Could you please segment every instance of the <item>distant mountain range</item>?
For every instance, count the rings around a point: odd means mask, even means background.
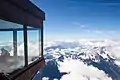
[[[48,77],[49,79],[52,75],[55,78],[55,73],[50,75],[44,76],[46,73],[50,74],[52,72],[51,70],[55,70],[55,68],[53,67],[57,66],[56,68],[59,72],[58,76],[59,74],[60,78],[56,77],[59,80],[63,75],[61,76],[59,68],[60,66],[59,62],[60,63],[65,63],[63,62],[67,59],[76,60],[82,62],[86,65],[88,66],[92,66],[96,68],[101,71],[101,70],[108,76],[108,80],[110,78],[112,80],[120,80],[120,65],[119,67],[120,57],[115,55],[118,54],[120,50],[119,48],[120,46],[120,41],[114,41],[110,40],[96,41],[95,40],[89,41],[90,40],[85,41],[81,40],[81,41],[66,42],[62,41],[53,42],[51,45],[50,42],[48,46],[46,43],[44,50],[45,54],[44,56],[46,60],[47,64],[43,69],[43,77]],[[89,77],[84,80],[91,80],[93,79],[88,76]],[[103,80],[99,78],[94,80]],[[47,66],[51,67],[51,69],[49,68],[47,68]],[[44,73],[44,69],[47,71]],[[117,50],[117,53],[116,53],[116,51],[113,50]],[[52,80],[54,78],[50,79]],[[70,72],[65,72],[68,73]],[[47,72],[51,72],[49,73]],[[106,80],[105,78],[104,80]]]
[[[41,71],[40,69],[40,73],[37,74],[34,80],[120,80],[120,41],[118,40],[111,40],[105,39],[107,40],[86,40],[68,41],[55,41],[50,43],[46,43],[44,46],[44,57],[46,61],[46,65]],[[11,47],[2,45],[3,48],[3,46],[9,50],[11,50]],[[32,48],[34,47],[33,45]],[[34,51],[36,51],[35,49]]]

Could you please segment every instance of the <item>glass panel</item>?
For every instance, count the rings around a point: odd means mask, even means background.
[[[41,55],[41,46],[40,48],[41,40],[40,42],[41,38],[40,40],[41,36],[40,38],[41,33],[40,35],[41,30],[36,28],[33,28],[29,27],[28,30],[28,62],[29,64],[33,61],[40,57]]]
[[[24,55],[24,52],[23,53],[22,51],[24,51],[24,48],[22,45],[23,45],[23,29],[22,25],[21,25],[14,23],[1,20],[0,21],[0,74],[1,72],[5,73],[9,73],[15,70],[24,66],[24,57],[23,59]],[[22,31],[20,32],[17,31]],[[19,51],[21,50],[21,52]]]
[[[24,60],[24,42],[23,29],[22,31],[18,31],[17,34],[17,47],[18,45],[17,49],[17,53],[20,60],[19,59],[19,64],[22,68],[23,67],[25,63],[24,62],[25,58]]]

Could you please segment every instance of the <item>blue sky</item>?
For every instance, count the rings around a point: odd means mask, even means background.
[[[49,38],[54,39],[61,38],[59,39],[66,38],[106,38],[119,39],[120,37],[120,35],[118,35],[120,32],[120,1],[116,0],[30,0],[34,3],[46,13],[46,19],[44,25],[45,38],[47,39]]]

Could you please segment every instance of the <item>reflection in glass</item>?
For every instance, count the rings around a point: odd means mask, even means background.
[[[40,37],[41,33],[40,35],[40,29],[32,28],[29,27],[27,33],[28,31],[27,35],[28,33],[28,60],[29,64],[33,61],[40,57],[41,55],[40,56],[41,51],[40,48],[41,50],[40,45]]]
[[[14,23],[1,20],[0,21],[0,72],[6,73],[11,72],[24,66],[24,54],[23,50],[24,52],[24,47],[22,46],[23,44],[23,29],[22,25],[21,25]],[[18,32],[19,31],[21,32]]]

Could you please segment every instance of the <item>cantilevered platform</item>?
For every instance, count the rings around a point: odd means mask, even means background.
[[[14,80],[31,80],[37,72],[45,63],[43,56],[43,23],[45,19],[45,13],[35,5],[31,2],[28,0],[0,0],[0,43],[0,48],[3,48],[0,50],[2,50],[0,54],[0,65],[2,65],[0,69],[0,80],[2,75],[2,78],[7,76],[7,79],[9,76],[9,79]],[[35,47],[32,47],[31,49],[31,45],[35,45]],[[23,47],[20,47],[21,46]]]

